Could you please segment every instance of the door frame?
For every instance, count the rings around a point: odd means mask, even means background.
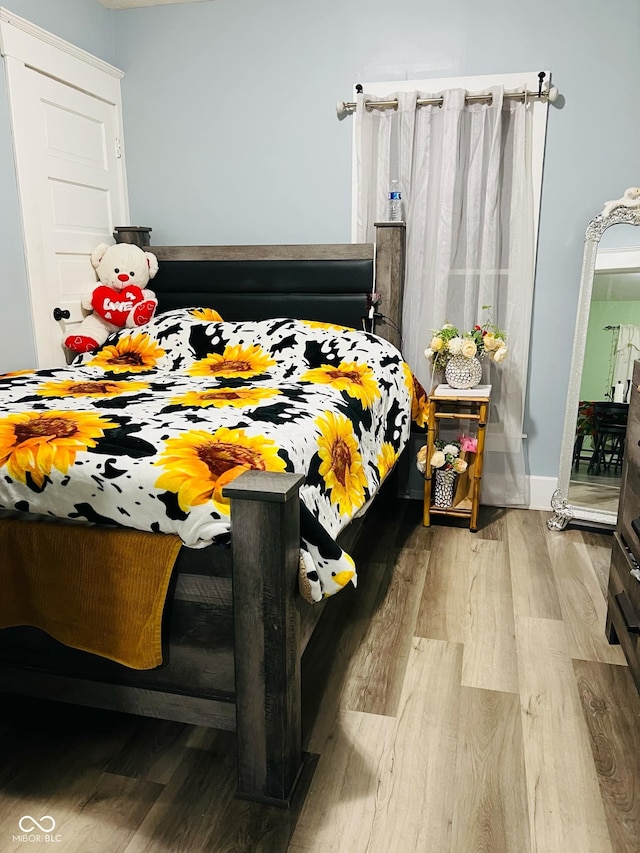
[[[46,274],[47,259],[42,241],[41,223],[31,164],[35,155],[33,148],[34,142],[24,119],[26,99],[22,95],[25,69],[32,69],[114,106],[117,135],[116,144],[118,153],[116,178],[127,222],[130,218],[122,133],[123,124],[120,80],[124,72],[61,38],[14,14],[0,5],[0,55],[4,56],[12,131],[14,159],[22,224],[23,246],[38,365],[46,364],[51,350],[51,323],[49,315],[52,305],[43,311],[41,301]]]

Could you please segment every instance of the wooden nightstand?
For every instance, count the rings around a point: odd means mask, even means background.
[[[429,395],[427,429],[427,454],[425,472],[423,522],[424,526],[430,526],[432,514],[469,518],[471,532],[477,530],[486,424],[488,419],[491,385],[485,385],[464,391],[440,385]],[[435,439],[455,440],[463,433],[477,439],[477,449],[475,453],[466,452],[465,458],[468,463],[468,469],[456,477],[452,502],[449,506],[435,506],[434,483],[435,472],[430,463],[435,447]]]

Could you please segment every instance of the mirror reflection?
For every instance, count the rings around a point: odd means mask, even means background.
[[[620,488],[630,385],[634,360],[640,356],[640,236],[635,225],[617,224],[604,232],[598,248],[589,312],[579,396],[572,464],[567,500],[569,504],[599,511],[617,513]]]

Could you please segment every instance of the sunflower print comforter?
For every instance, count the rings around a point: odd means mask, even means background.
[[[335,544],[335,537],[376,493],[408,440],[412,417],[420,422],[421,408],[415,380],[396,348],[374,335],[341,327],[286,318],[257,322],[222,322],[212,309],[177,309],[157,316],[142,330],[125,330],[112,336],[98,352],[85,354],[68,367],[10,374],[0,377],[0,508],[12,511],[179,535],[186,547],[199,548],[230,532],[229,503],[222,494],[224,486],[247,469],[300,472],[306,476],[301,491],[301,557],[313,601],[332,594],[357,578],[353,560]]]

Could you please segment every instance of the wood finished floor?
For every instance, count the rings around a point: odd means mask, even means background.
[[[414,501],[393,501],[374,508],[356,555],[360,576],[360,588],[344,590],[327,608],[322,632],[312,641],[304,660],[305,748],[320,756],[306,799],[287,812],[234,799],[234,734],[59,705],[4,698],[0,705],[0,852],[49,850],[78,853],[254,853],[479,853],[638,853],[640,849],[640,700],[619,647],[609,646],[604,636],[606,588],[611,537],[577,530],[547,531],[547,512],[483,509],[479,533],[438,520],[430,530],[421,527],[421,505]],[[54,817],[56,844],[21,840],[19,822],[24,815]]]

